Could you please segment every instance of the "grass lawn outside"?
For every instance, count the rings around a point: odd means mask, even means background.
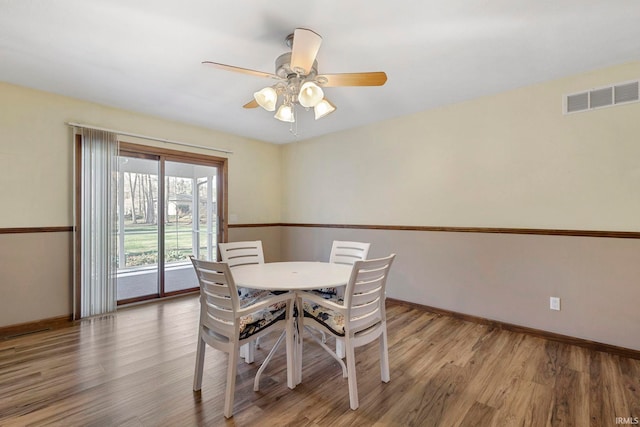
[[[119,266],[120,268],[146,265],[157,264],[158,260],[158,229],[157,225],[143,224],[131,224],[125,224],[124,236],[125,258],[125,266]],[[169,262],[183,260],[188,260],[188,256],[193,254],[192,241],[192,227],[191,223],[170,223],[165,225],[165,261]],[[206,232],[201,231],[200,236],[201,250],[206,250]]]

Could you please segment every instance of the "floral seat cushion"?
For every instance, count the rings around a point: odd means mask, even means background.
[[[240,318],[240,339],[245,339],[255,334],[276,322],[286,318],[286,301],[281,301],[270,306]],[[270,291],[246,288],[238,288],[238,292],[241,308],[257,303],[263,298],[272,295]]]
[[[303,304],[304,316],[314,319],[329,329],[338,336],[345,336],[345,331],[344,327],[345,323],[344,316],[340,313],[311,301],[303,300]],[[340,304],[343,302],[342,298],[338,298],[334,295],[328,295],[324,298]]]
[[[259,332],[274,323],[280,320],[284,320],[286,317],[286,302],[279,302],[263,309],[240,318],[240,339],[245,339]]]
[[[249,301],[253,301],[263,297],[266,297],[272,293],[268,290],[254,289],[250,288],[241,287],[237,288],[238,292],[238,296],[240,297],[241,302],[245,300]]]
[[[321,297],[325,299],[330,299],[336,296],[337,294],[337,288],[321,288],[321,289],[306,291],[312,293]]]

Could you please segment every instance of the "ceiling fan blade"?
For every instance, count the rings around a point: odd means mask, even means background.
[[[352,86],[379,86],[384,85],[387,80],[387,76],[385,72],[366,72],[362,73],[353,73],[331,74],[323,74],[317,76],[316,80],[320,86],[325,87]]]
[[[311,30],[300,28],[296,28],[294,32],[290,67],[291,65],[291,69],[305,75],[311,71],[322,41],[322,37]]]
[[[244,105],[243,104],[243,108],[249,109],[250,108],[255,108],[259,106],[259,105],[255,99],[253,99],[253,100],[249,102]]]
[[[224,70],[238,72],[255,76],[273,78],[273,79],[282,80],[282,78],[274,74],[265,72],[248,69],[229,65],[207,61],[203,61],[202,64],[208,65]]]

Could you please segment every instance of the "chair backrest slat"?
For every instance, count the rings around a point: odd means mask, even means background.
[[[345,291],[345,304],[348,308],[347,320],[345,328],[356,332],[367,328],[386,319],[385,308],[385,290],[388,273],[395,256],[394,254],[384,258],[358,261],[354,263],[352,274]]]
[[[366,243],[347,241],[334,241],[332,247],[329,262],[334,263],[352,265],[357,261],[366,259],[370,247],[370,243]]]
[[[193,264],[200,284],[201,322],[208,328],[214,332],[232,339],[237,333],[238,324],[236,313],[240,306],[238,294],[236,286],[227,263],[206,261],[195,259],[192,255],[191,260]]]
[[[242,265],[260,264],[264,262],[264,255],[261,241],[244,241],[240,242],[219,243],[219,247],[222,261],[227,263],[231,267]]]
[[[368,300],[366,303],[357,305],[352,305],[349,314],[351,326],[363,324],[369,324],[371,319],[375,319],[380,320],[380,310],[378,306],[380,302],[377,298],[373,300]]]

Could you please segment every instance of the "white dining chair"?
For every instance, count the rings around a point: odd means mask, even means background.
[[[348,381],[350,408],[355,410],[359,406],[356,374],[355,349],[378,339],[380,360],[381,380],[386,383],[390,380],[385,304],[385,289],[388,273],[396,254],[392,254],[386,258],[356,261],[342,301],[337,296],[327,299],[312,293],[301,293],[304,314],[300,319],[306,327],[307,323],[344,342],[346,353],[346,364],[319,338],[310,333],[311,337],[339,362],[343,370],[343,377],[347,377]]]
[[[332,247],[329,258],[329,262],[338,264],[353,265],[356,261],[366,259],[370,248],[370,243],[357,242],[353,241],[333,241]],[[344,291],[344,287],[340,287],[338,288],[323,288],[318,290],[310,291],[324,297],[329,298],[334,295],[342,296]]]
[[[264,254],[262,245],[262,241],[246,241],[219,243],[218,245],[222,261],[227,263],[230,268],[247,265],[258,264],[264,263]],[[259,290],[242,287],[238,288],[240,299],[248,302],[268,296],[272,293],[267,290]],[[246,363],[253,363],[255,356],[255,348],[259,348],[259,338],[257,338],[254,343],[248,343],[241,348],[241,355],[245,360]]]
[[[291,376],[289,368],[293,365],[292,353],[293,339],[293,331],[288,320],[293,314],[294,296],[289,293],[269,296],[245,305],[240,299],[228,263],[198,260],[190,256],[200,284],[200,316],[193,389],[197,391],[201,389],[206,345],[229,354],[227,370],[224,409],[224,417],[232,417],[238,359],[240,346],[273,331],[281,331],[281,334],[259,369],[254,380],[254,390],[258,392],[260,375],[269,362],[282,340],[286,336],[288,370],[286,375]]]
[[[227,263],[232,268],[238,266],[264,263],[264,254],[261,240],[257,241],[245,241],[221,243],[218,244],[222,260],[222,261]]]
[[[262,241],[242,241],[238,242],[219,243],[218,245],[222,261],[227,263],[230,268],[247,265],[258,264],[264,263],[264,254],[262,245]],[[240,297],[244,299],[249,298],[259,298],[267,295],[271,292],[267,290],[262,290],[238,287]]]
[[[333,242],[329,258],[329,262],[338,264],[353,265],[356,261],[366,259],[371,245],[370,243],[351,241],[336,241]],[[344,286],[336,288],[325,288],[308,291],[324,298],[330,299],[337,295],[340,299],[344,294]],[[345,358],[345,352],[341,340],[336,340],[336,354],[341,358]],[[326,335],[320,330],[323,341],[326,341]]]

